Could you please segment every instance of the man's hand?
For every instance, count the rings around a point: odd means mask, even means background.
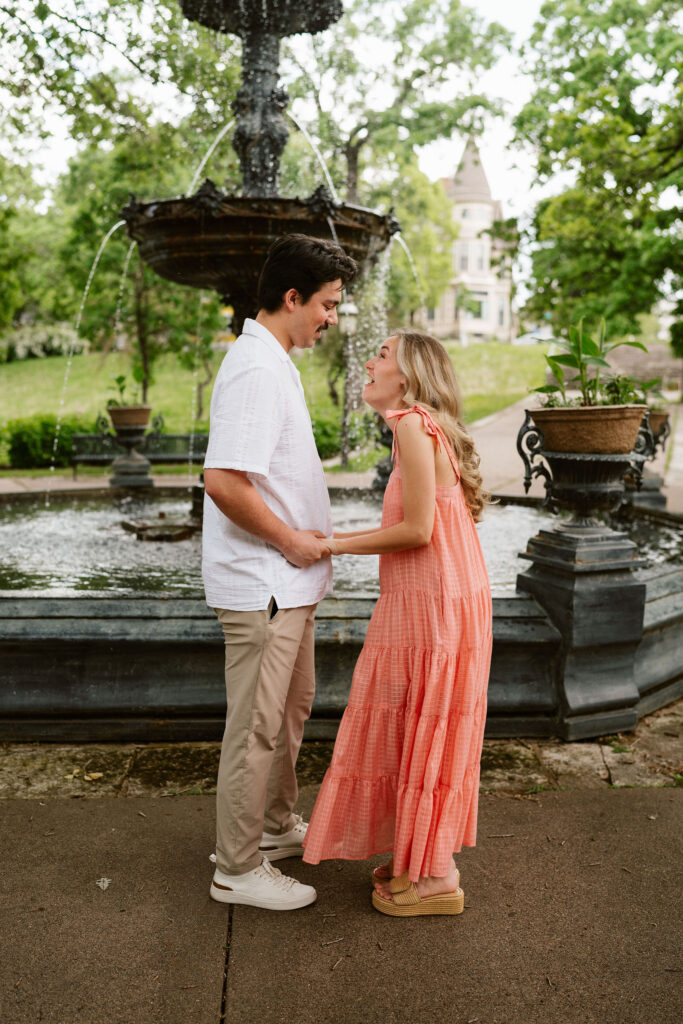
[[[291,540],[281,550],[286,559],[295,566],[302,568],[308,567],[318,561],[322,557],[329,557],[329,550],[317,539],[325,537],[322,532],[310,530],[300,530],[291,532]]]

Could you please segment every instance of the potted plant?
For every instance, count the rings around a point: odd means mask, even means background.
[[[632,378],[609,374],[608,352],[621,345],[629,345],[647,351],[644,345],[635,341],[607,342],[603,319],[596,340],[584,333],[582,321],[569,329],[569,338],[556,341],[562,352],[545,357],[555,382],[534,389],[547,398],[544,408],[528,410],[535,424],[543,432],[545,449],[557,452],[581,452],[587,454],[624,454],[632,451],[647,407],[638,391],[638,383]],[[568,395],[568,384],[578,390],[578,398]],[[564,375],[567,368],[577,373],[567,382]]]
[[[149,422],[151,413],[151,407],[130,401],[128,391],[129,387],[126,376],[122,374],[114,377],[114,384],[109,388],[115,392],[115,397],[109,399],[107,409],[112,422],[115,428],[124,427],[146,427]]]
[[[638,389],[643,400],[648,405],[650,427],[655,441],[655,446],[663,449],[670,432],[669,415],[666,400],[661,391],[662,377],[638,383]]]

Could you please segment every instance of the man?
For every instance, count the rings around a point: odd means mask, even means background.
[[[224,360],[216,379],[211,405],[210,436],[204,470],[206,492],[203,535],[203,574],[207,603],[214,608],[225,634],[227,713],[218,777],[216,868],[210,891],[212,899],[276,910],[296,909],[315,901],[316,890],[282,874],[269,861],[302,855],[306,823],[292,812],[298,795],[295,764],[314,695],[314,614],[317,603],[331,588],[330,558],[321,559],[318,538],[331,532],[329,499],[299,376],[288,353],[294,348],[309,349],[336,320],[343,287],[355,278],[358,266],[337,245],[300,234],[278,238],[270,250],[259,280],[257,318],[245,321],[243,331]]]

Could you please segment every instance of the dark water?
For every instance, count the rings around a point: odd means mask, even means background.
[[[29,591],[54,596],[91,594],[201,596],[201,536],[173,543],[141,542],[121,527],[122,520],[141,519],[152,521],[162,513],[168,520],[189,514],[190,497],[150,500],[100,498],[95,500],[74,499],[45,508],[42,501],[0,504],[0,591]],[[516,557],[525,547],[529,537],[559,521],[536,509],[511,505],[490,507],[485,520],[478,529],[494,592],[513,592],[517,573],[527,565]],[[683,563],[683,533],[679,530],[638,520],[625,527],[649,561]],[[335,559],[335,593],[376,595],[378,588],[378,558],[374,556],[345,556]],[[333,502],[333,520],[337,529],[350,530],[379,525],[382,505],[378,498],[347,498]]]

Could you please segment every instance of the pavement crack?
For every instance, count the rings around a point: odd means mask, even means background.
[[[121,782],[116,795],[119,796],[127,796],[130,777],[138,754],[141,748],[142,747],[136,746],[132,751],[124,770]]]
[[[226,1024],[227,1020],[228,1004],[228,978],[232,933],[233,905],[229,905],[228,919],[226,935],[224,965],[219,1024]]]
[[[608,785],[612,786],[614,783],[612,773],[609,765],[605,757],[605,746],[602,744],[598,744],[598,745],[603,763],[607,772],[608,781]]]

